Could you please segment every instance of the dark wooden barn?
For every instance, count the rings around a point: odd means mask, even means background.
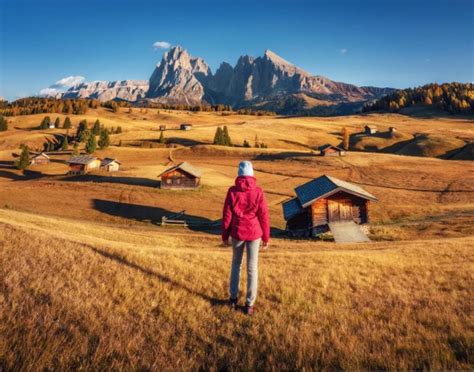
[[[202,172],[197,168],[186,162],[183,162],[170,168],[161,173],[158,177],[161,177],[161,181],[160,188],[165,189],[194,189],[199,187],[201,183],[201,178]]]
[[[192,125],[188,123],[182,123],[184,124],[180,124],[180,130],[190,130],[192,129]]]
[[[324,145],[319,147],[320,155],[323,156],[344,156],[346,151],[336,146],[330,145],[331,144],[326,144]]]
[[[377,132],[377,127],[374,125],[367,125],[364,127],[364,131],[366,135],[376,134]]]
[[[69,165],[69,169],[68,174],[71,175],[82,175],[100,167],[101,161],[96,157],[88,155],[80,155],[78,156],[74,156],[67,160],[67,164]]]
[[[283,209],[284,217],[287,222],[286,228],[290,235],[297,236],[316,236],[329,230],[329,223],[336,222],[352,221],[360,225],[365,224],[369,222],[369,202],[372,200],[376,202],[377,198],[360,187],[345,181],[340,180],[336,178],[325,175],[294,188],[297,196],[283,203]]]

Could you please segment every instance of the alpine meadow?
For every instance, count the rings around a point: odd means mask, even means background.
[[[76,5],[54,1],[0,1],[0,96],[0,255],[0,371],[73,370],[169,371],[180,370],[470,370],[474,368],[474,120],[472,4],[471,0],[401,2],[397,7],[369,1],[297,1],[293,7],[283,2],[196,3],[87,1]]]

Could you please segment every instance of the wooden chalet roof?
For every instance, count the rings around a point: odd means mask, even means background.
[[[32,156],[32,159],[40,157],[44,157],[48,159],[50,159],[48,155],[42,152],[37,154],[36,154]]]
[[[67,161],[68,164],[81,164],[86,165],[98,159],[97,158],[97,157],[89,155],[81,155],[77,156],[74,156],[72,157],[68,160]]]
[[[321,152],[324,151],[329,148],[332,148],[338,151],[344,151],[344,150],[336,146],[330,144],[326,144],[324,145],[319,147],[319,149]]]
[[[295,191],[302,207],[306,207],[317,200],[330,195],[338,191],[343,191],[366,199],[377,200],[377,198],[365,190],[358,186],[348,182],[332,177],[324,175],[295,188]]]
[[[121,162],[114,158],[106,158],[108,157],[104,158],[101,162],[101,166],[106,166],[114,162],[118,163],[120,166]]]
[[[199,169],[193,166],[187,162],[183,162],[179,164],[171,167],[167,169],[160,174],[159,173],[158,177],[162,176],[162,175],[177,169],[180,169],[185,172],[195,177],[201,177],[202,173],[203,172]]]
[[[288,220],[296,216],[302,212],[303,208],[297,197],[295,197],[283,203],[283,208],[284,220]]]

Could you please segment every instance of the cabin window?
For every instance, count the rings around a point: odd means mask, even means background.
[[[181,183],[181,179],[177,178],[179,179],[176,179],[176,184],[180,184]]]
[[[171,184],[172,180],[171,182],[171,179],[168,178],[166,181],[167,184]]]

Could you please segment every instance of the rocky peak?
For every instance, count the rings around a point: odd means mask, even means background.
[[[202,58],[193,57],[183,48],[179,46],[174,46],[169,51],[165,52],[162,59],[151,76],[149,82],[149,90],[147,94],[147,98],[164,98],[170,101],[183,101],[187,103],[196,103],[203,99],[205,93],[203,85],[211,74],[210,68]]]

